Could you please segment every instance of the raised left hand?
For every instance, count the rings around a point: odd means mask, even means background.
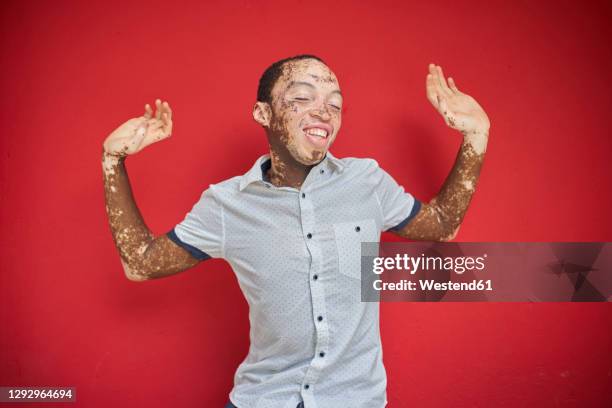
[[[443,74],[442,68],[433,64],[429,64],[429,73],[426,79],[426,89],[428,99],[436,109],[443,117],[448,126],[465,134],[488,134],[490,122],[486,114],[483,109],[474,98],[460,91],[451,77],[448,78],[448,85]]]
[[[168,102],[162,103],[161,99],[157,99],[155,117],[153,117],[153,110],[149,104],[145,104],[145,112],[143,116],[130,119],[121,125],[109,135],[103,143],[104,151],[112,156],[121,157],[134,154],[140,151],[149,145],[169,137],[172,132],[172,111]]]

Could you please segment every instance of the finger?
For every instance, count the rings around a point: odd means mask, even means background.
[[[460,92],[456,86],[455,82],[453,78],[449,77],[448,80],[449,85],[451,89],[452,90],[457,93],[459,93]]]
[[[451,95],[452,93],[451,89],[448,86],[443,73],[442,67],[438,65],[437,67],[438,75],[438,79],[440,83],[440,85],[442,89],[447,95]]]
[[[160,99],[156,99],[155,104],[156,104],[156,108],[155,117],[156,119],[160,119],[161,117],[161,111],[162,107],[161,105],[161,101]]]
[[[167,120],[167,114],[164,110],[164,112],[162,112],[161,117],[161,121],[163,125],[164,123],[164,126]]]
[[[172,118],[172,111],[168,102],[166,100],[163,104],[164,108],[164,113],[165,111],[168,115],[168,119],[171,120]]]
[[[150,119],[152,116],[153,112],[151,106],[147,103],[145,106],[145,112],[144,116],[146,119]]]
[[[437,65],[433,64],[430,64],[429,67],[430,74],[432,75],[433,79],[432,84],[433,82],[433,85],[436,90],[437,94],[442,95],[450,95],[450,91],[448,92],[445,91],[442,85],[440,77],[440,72]]]
[[[169,111],[169,107],[167,103],[165,101],[164,111],[162,114],[161,118],[163,123],[166,124],[171,121],[171,111]]]
[[[172,131],[173,123],[172,125],[172,120],[169,119],[169,115],[166,113],[163,114],[166,116],[166,120],[163,127],[162,131],[163,131],[165,137],[169,137],[171,135]]]
[[[426,78],[426,89],[427,97],[431,104],[437,109],[439,109],[437,94],[436,87],[434,84],[433,74],[428,74]]]
[[[436,73],[436,65],[432,63],[431,62],[428,66],[429,72],[430,74],[435,75]]]

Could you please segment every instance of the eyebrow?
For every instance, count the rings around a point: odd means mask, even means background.
[[[291,81],[287,87],[286,89],[288,90],[293,87],[296,86],[300,86],[302,85],[307,86],[311,88],[316,89],[316,87],[312,84],[308,82],[300,81]],[[340,90],[338,89],[331,92],[332,93],[336,93],[342,96],[342,94]]]

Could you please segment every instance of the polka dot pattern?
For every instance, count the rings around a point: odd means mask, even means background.
[[[270,156],[262,155],[247,173],[210,186],[182,222],[173,229],[181,245],[188,245],[213,258],[224,258],[231,266],[249,306],[251,347],[236,372],[230,398],[239,408],[293,408],[302,400],[306,408],[326,408],[346,406],[349,401],[352,408],[377,408],[386,406],[386,375],[382,360],[379,326],[379,303],[361,301],[360,282],[361,242],[379,242],[381,232],[399,224],[410,215],[416,200],[371,159],[351,158],[338,159],[328,152],[325,158],[311,170],[301,188],[275,187],[263,178],[262,170]]]

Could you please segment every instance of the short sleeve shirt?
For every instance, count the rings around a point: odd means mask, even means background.
[[[311,169],[300,189],[273,186],[265,176],[271,164],[269,154],[261,156],[247,173],[209,186],[188,214],[167,236],[198,259],[223,258],[230,264],[249,306],[250,342],[249,353],[236,370],[230,401],[239,408],[293,408],[302,400],[306,408],[380,408],[386,405],[386,380],[379,329],[379,303],[361,301],[361,242],[379,242],[381,232],[404,227],[418,212],[422,205],[372,159],[337,158],[328,151],[325,158]]]

